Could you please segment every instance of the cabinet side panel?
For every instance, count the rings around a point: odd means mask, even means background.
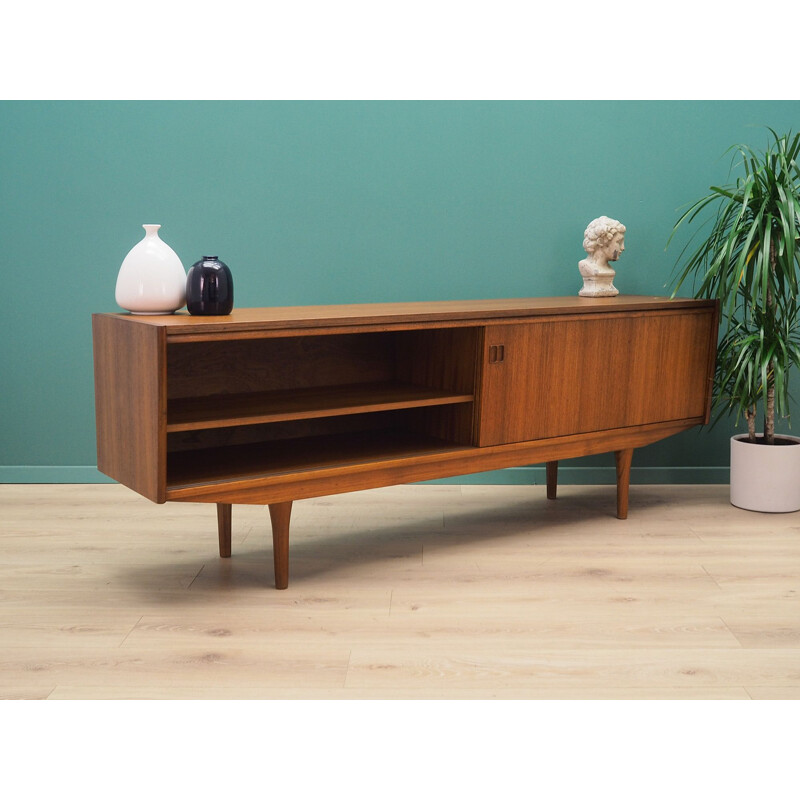
[[[704,425],[710,422],[716,366],[719,330],[720,304],[717,300],[709,319],[708,346],[708,358],[706,378],[706,399]]]
[[[598,316],[507,326],[488,326],[485,346],[479,442],[480,446],[524,441],[683,419],[705,420],[708,393],[709,337],[713,335],[713,311],[700,312],[633,314],[604,319]],[[496,361],[498,351],[504,356]]]
[[[166,429],[165,334],[161,327],[137,324],[119,317],[93,315],[93,336],[98,470],[155,502],[164,502],[166,494]]]
[[[481,328],[451,328],[411,331],[398,335],[396,358],[396,375],[399,380],[416,385],[448,391],[474,395],[476,391],[476,374]],[[475,403],[420,409],[414,429],[448,441],[472,445]]]
[[[475,382],[478,336],[481,329],[476,328],[447,328],[404,332],[398,340],[397,363],[398,377],[414,384],[456,392],[471,393],[475,392]]]

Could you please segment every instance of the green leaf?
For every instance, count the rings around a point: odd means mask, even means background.
[[[691,235],[682,247],[673,272],[674,297],[682,284],[691,279],[695,296],[719,299],[722,335],[718,347],[713,400],[717,417],[735,412],[737,421],[750,409],[764,402],[773,388],[777,413],[788,414],[790,372],[800,366],[800,296],[800,133],[781,136],[768,128],[772,140],[764,152],[743,144],[727,148],[731,158],[727,185],[711,185],[709,193],[687,206],[674,225],[667,243],[668,248],[679,231],[690,227]]]

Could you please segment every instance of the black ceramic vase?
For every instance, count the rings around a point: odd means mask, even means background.
[[[192,265],[187,276],[186,299],[187,309],[191,315],[226,315],[230,313],[233,307],[233,283],[230,268],[215,256],[206,256]]]

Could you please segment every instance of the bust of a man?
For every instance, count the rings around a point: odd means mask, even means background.
[[[614,296],[620,294],[613,284],[615,271],[610,265],[611,261],[616,261],[625,249],[624,238],[626,227],[618,221],[603,215],[589,223],[584,235],[583,247],[589,256],[579,262],[579,270],[584,282],[583,288],[578,292],[581,297],[597,297]]]

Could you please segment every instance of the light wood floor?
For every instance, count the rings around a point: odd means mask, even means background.
[[[288,591],[274,590],[268,515],[264,507],[234,506],[232,559],[218,559],[215,507],[196,504],[155,505],[118,485],[2,485],[0,493],[0,698],[348,699],[475,698],[800,699],[800,514],[759,515],[731,507],[725,486],[632,486],[629,520],[616,520],[614,486],[564,486],[557,501],[546,501],[544,487],[430,485],[395,487],[294,503]]]

